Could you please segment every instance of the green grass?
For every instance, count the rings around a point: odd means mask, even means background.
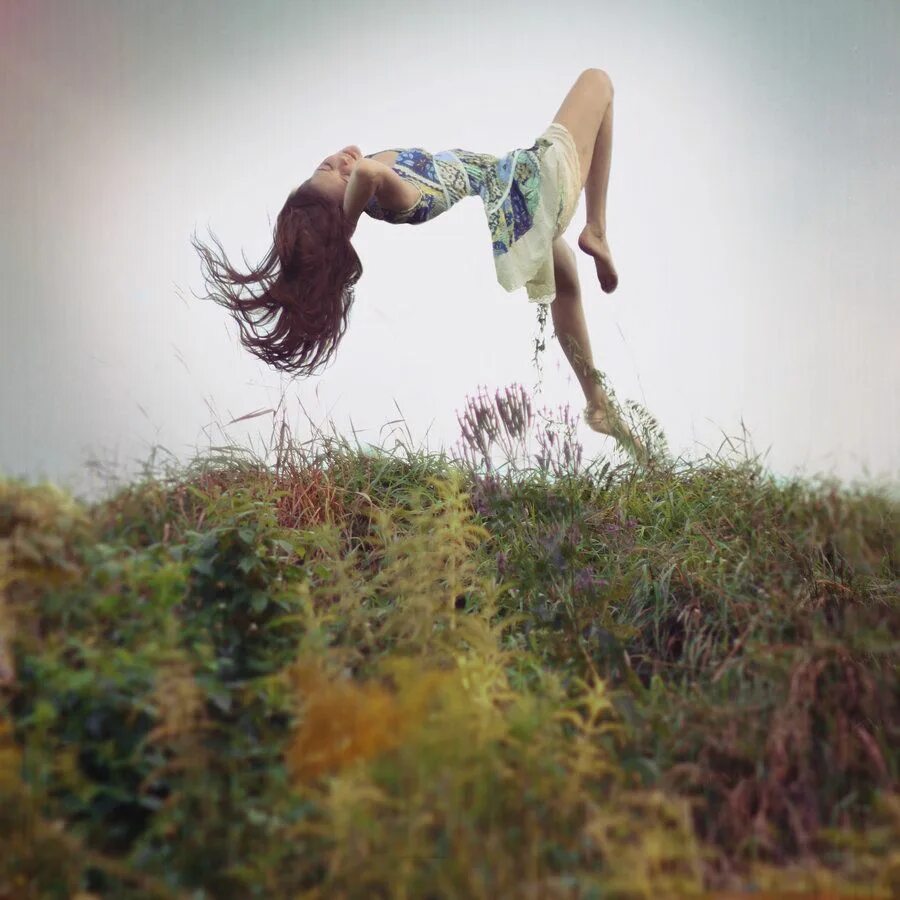
[[[54,488],[0,480],[0,898],[422,898],[675,897],[714,891],[798,891],[888,897],[900,891],[898,635],[898,504],[885,489],[842,486],[828,479],[778,481],[747,456],[674,463],[661,450],[645,468],[597,460],[585,469],[570,433],[549,440],[545,428],[536,465],[501,468],[416,452],[363,452],[340,442],[299,446],[282,436],[274,464],[232,449],[152,472],[89,506]],[[485,451],[491,411],[482,403],[470,445]],[[526,433],[521,421],[506,428],[517,439]]]

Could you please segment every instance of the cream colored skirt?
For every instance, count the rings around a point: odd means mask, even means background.
[[[539,176],[539,200],[530,229],[511,243],[508,250],[494,258],[498,282],[509,292],[525,286],[530,303],[550,304],[556,297],[552,246],[552,242],[564,233],[573,218],[581,191],[580,162],[573,137],[564,125],[554,122],[538,137]]]

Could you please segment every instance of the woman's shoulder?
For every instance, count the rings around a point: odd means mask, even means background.
[[[394,165],[398,156],[404,152],[404,148],[391,148],[366,155],[364,158],[369,159],[382,164],[390,168]]]

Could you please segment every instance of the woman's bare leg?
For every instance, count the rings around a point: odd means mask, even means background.
[[[606,396],[592,375],[594,365],[582,301],[574,251],[562,237],[552,243],[556,292],[556,296],[551,305],[551,312],[555,333],[576,376],[588,403],[600,405],[606,401]]]
[[[608,396],[594,376],[595,371],[583,307],[574,251],[562,237],[553,242],[553,254],[556,296],[551,305],[551,312],[555,333],[578,380],[592,413],[590,425],[594,430],[610,435],[640,457],[645,454],[644,447],[627,426],[613,406]]]
[[[551,312],[555,333],[578,380],[588,404],[601,411],[599,431],[614,435],[613,427],[617,418],[608,396],[594,376],[595,371],[589,336],[586,323],[574,251],[562,237],[552,241],[556,294],[551,306]]]
[[[587,209],[586,224],[578,239],[579,248],[594,258],[598,279],[604,292],[611,293],[617,286],[618,278],[606,237],[606,202],[611,161],[613,122],[613,86],[608,74],[600,69],[587,69],[582,72],[566,96],[553,121],[564,125],[573,136],[578,152]]]

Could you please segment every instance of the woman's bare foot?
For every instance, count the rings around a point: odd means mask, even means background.
[[[589,401],[584,411],[585,422],[595,431],[609,435],[613,435],[613,426],[617,421],[618,417],[608,400],[599,397],[593,401]]]
[[[593,431],[614,437],[616,441],[633,454],[638,461],[646,462],[648,456],[646,448],[622,419],[608,400],[599,399],[588,403],[583,415],[585,421]]]
[[[594,258],[597,274],[602,290],[606,293],[611,293],[616,289],[618,282],[618,276],[611,257],[611,253],[604,233],[590,225],[586,225],[578,238],[578,245],[581,250]]]

